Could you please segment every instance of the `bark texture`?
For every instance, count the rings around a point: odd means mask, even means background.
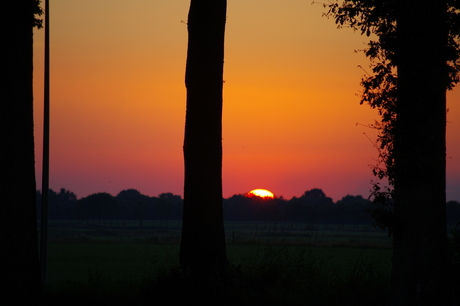
[[[180,264],[185,275],[197,277],[204,275],[208,276],[214,270],[223,268],[227,263],[222,210],[222,108],[224,41],[224,37],[226,17],[226,0],[192,0],[190,7],[188,19],[188,46],[185,81],[187,90],[187,102],[184,144],[183,148],[185,168],[183,225],[180,252]]]
[[[447,41],[446,20],[447,4],[443,1],[420,2],[415,0],[397,0],[396,4],[397,14],[397,67],[398,71],[397,114],[394,149],[395,161],[394,209],[396,221],[394,231],[391,305],[447,305],[450,298],[447,263],[447,240],[445,215],[446,131],[446,83],[448,79],[446,69],[446,51]]]
[[[16,0],[2,2],[3,14],[0,27],[2,42],[0,61],[1,76],[0,89],[0,189],[0,240],[2,244],[1,252],[0,269],[2,277],[2,292],[0,299],[0,305],[29,305],[38,304],[41,292],[39,269],[35,193],[36,192],[34,162],[33,105],[32,81],[33,77],[33,41],[34,7],[37,1],[31,0]]]

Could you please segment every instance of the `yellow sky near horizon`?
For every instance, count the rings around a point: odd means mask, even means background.
[[[375,163],[377,152],[368,138],[375,139],[375,132],[363,126],[378,118],[375,110],[359,105],[359,81],[364,72],[358,66],[368,67],[368,61],[363,54],[353,51],[364,47],[367,39],[348,29],[337,29],[333,21],[321,16],[325,9],[321,5],[299,0],[228,0],[224,76],[223,144],[224,148],[223,171],[224,197],[245,193],[254,188],[265,188],[288,199],[312,188],[320,188],[335,201],[348,194],[367,196],[372,177],[369,165]],[[67,188],[81,197],[104,191],[115,195],[123,189],[134,188],[147,195],[155,196],[164,191],[182,195],[183,181],[182,147],[185,112],[185,92],[184,77],[187,41],[187,19],[189,0],[85,0],[77,1],[51,1],[51,123],[50,188]],[[460,200],[460,89],[448,94],[448,198]],[[35,99],[37,186],[41,186],[41,158],[43,91],[43,31],[38,29],[35,33]]]

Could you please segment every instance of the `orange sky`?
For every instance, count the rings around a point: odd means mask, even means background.
[[[265,188],[288,199],[313,188],[320,188],[336,201],[348,194],[368,196],[372,175],[369,165],[374,163],[378,153],[367,137],[375,139],[375,132],[359,124],[367,124],[378,118],[376,111],[359,104],[360,79],[364,72],[358,66],[368,67],[368,59],[353,50],[365,47],[366,38],[348,29],[337,30],[333,20],[322,18],[323,6],[302,0],[229,0],[226,35],[223,135],[224,156],[223,163],[224,197],[245,193],[254,188]],[[51,128],[50,187],[54,189],[65,188],[75,192],[79,198],[97,192],[105,191],[115,195],[123,189],[134,188],[147,195],[156,196],[164,191],[182,195],[183,183],[183,166],[182,147],[185,112],[185,95],[184,76],[187,40],[186,24],[189,0],[99,0],[51,1]],[[448,199],[460,200],[460,89],[448,93]],[[35,88],[37,188],[41,189],[41,171],[43,88],[43,29],[35,32]]]

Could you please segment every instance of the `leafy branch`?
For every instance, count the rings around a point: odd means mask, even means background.
[[[370,61],[369,66],[372,72],[362,77],[360,84],[363,89],[360,95],[360,104],[366,104],[379,111],[380,121],[368,126],[378,131],[376,143],[379,152],[377,163],[372,169],[372,173],[378,179],[371,181],[372,188],[370,197],[375,205],[371,212],[374,219],[374,225],[384,228],[388,228],[390,236],[394,225],[393,214],[394,157],[394,133],[397,122],[396,108],[397,104],[396,94],[398,82],[397,72],[396,41],[396,25],[395,4],[397,0],[335,0],[321,5],[328,10],[323,16],[335,19],[338,28],[348,27],[365,35],[372,38],[367,44],[367,48],[358,51],[363,52]],[[448,46],[446,54],[446,68],[448,72],[448,78],[446,88],[450,90],[459,82],[460,58],[459,50],[460,36],[460,0],[448,0]],[[383,187],[379,185],[384,178],[388,181],[388,186]]]

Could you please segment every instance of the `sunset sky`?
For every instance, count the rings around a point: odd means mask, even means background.
[[[353,51],[364,48],[368,39],[349,29],[337,29],[334,20],[321,17],[325,10],[321,5],[302,0],[228,0],[224,74],[223,155],[223,183],[224,197],[245,193],[256,188],[265,188],[280,196],[289,199],[313,188],[320,188],[335,201],[348,194],[368,196],[372,178],[371,165],[375,164],[378,152],[371,142],[376,138],[376,132],[364,126],[378,119],[377,112],[366,105],[359,105],[360,79],[365,73],[358,65],[367,69],[369,62],[363,54]],[[187,17],[190,0],[55,0],[51,0],[51,121],[50,188],[71,190],[80,198],[96,192],[108,192],[114,195],[131,187],[151,197],[167,191],[183,196],[183,163],[182,148],[185,113],[185,91],[184,78],[187,42]],[[447,176],[447,200],[460,200],[460,88],[448,93]],[[35,30],[35,110],[37,189],[41,189],[43,109],[43,30]]]

